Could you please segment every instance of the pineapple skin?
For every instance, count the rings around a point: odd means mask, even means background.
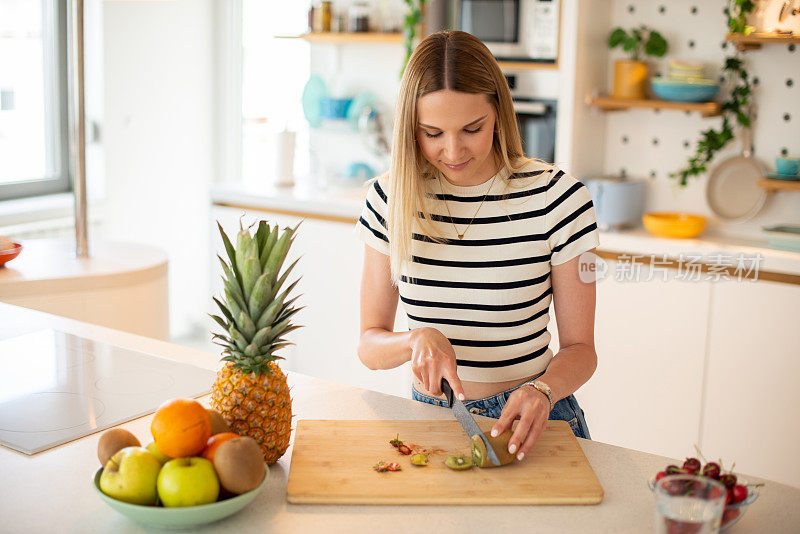
[[[272,466],[286,451],[290,443],[292,410],[290,393],[285,374],[274,361],[269,363],[270,374],[243,373],[230,362],[225,362],[217,373],[212,389],[211,407],[220,412],[235,433],[253,438],[259,444],[267,464]]]

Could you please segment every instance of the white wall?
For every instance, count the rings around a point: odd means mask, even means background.
[[[170,320],[172,337],[180,336],[190,328],[192,319],[204,320],[203,312],[209,299],[208,262],[210,246],[208,231],[210,216],[208,189],[215,177],[215,78],[214,74],[215,2],[211,0],[193,0],[178,2],[103,2],[103,90],[104,96],[102,137],[105,159],[104,237],[150,244],[165,250],[169,255]]]
[[[649,179],[645,211],[686,211],[709,216],[709,230],[732,236],[762,238],[762,226],[800,222],[800,194],[789,192],[772,194],[761,213],[748,222],[733,223],[716,220],[705,200],[706,175],[692,179],[685,189],[678,188],[668,174],[684,167],[693,153],[701,131],[712,127],[719,130],[722,118],[702,118],[697,114],[664,111],[659,113],[649,110],[632,110],[607,114],[604,174],[617,174],[624,168],[628,176]],[[704,62],[707,66],[707,76],[716,79],[725,57],[733,52],[730,43],[723,49],[727,21],[721,2],[642,0],[613,0],[611,28],[621,26],[627,29],[642,24],[655,28],[668,40],[669,50],[665,57],[648,59],[654,71],[667,75],[667,59],[673,58]],[[756,156],[770,170],[774,170],[774,158],[784,146],[794,155],[800,154],[800,45],[790,52],[788,45],[768,45],[759,50],[744,52],[743,57],[751,76],[760,79],[754,89],[754,101],[758,107],[753,138]],[[738,137],[716,156],[708,169],[741,151],[741,144]],[[622,58],[623,54],[617,49],[612,52],[608,67],[608,86],[599,89],[609,93],[614,59]],[[783,121],[785,112],[791,115],[791,121]],[[785,82],[790,78],[794,81],[790,88]],[[667,7],[663,14],[658,11],[661,5]],[[690,13],[693,6],[697,6],[697,14]],[[684,148],[684,141],[689,141],[689,148]],[[783,2],[769,0],[770,5]],[[628,143],[622,141],[627,135]]]

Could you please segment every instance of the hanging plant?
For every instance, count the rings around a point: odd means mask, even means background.
[[[423,17],[422,10],[427,0],[403,0],[408,8],[404,20],[403,30],[404,40],[404,46],[406,53],[400,72],[400,78],[402,78],[403,73],[410,57],[413,53],[416,34],[417,29],[422,22]]]
[[[710,128],[702,132],[696,146],[694,155],[689,159],[687,167],[668,175],[672,178],[679,178],[679,186],[687,186],[689,178],[707,172],[707,165],[719,150],[726,146],[734,137],[733,122],[737,123],[744,128],[750,128],[751,124],[750,118],[751,96],[752,92],[748,73],[744,66],[740,51],[736,50],[732,56],[726,57],[722,70],[723,74],[730,82],[731,90],[727,100],[720,105],[723,118],[721,128],[717,130]],[[746,24],[746,17],[756,6],[751,0],[727,0],[728,27],[731,33],[750,34],[755,28]]]

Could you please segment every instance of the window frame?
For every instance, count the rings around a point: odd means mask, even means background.
[[[55,168],[56,172],[43,178],[19,177],[19,182],[6,183],[0,184],[0,201],[39,196],[73,191],[69,167],[69,135],[67,69],[67,22],[66,3],[55,0],[42,0],[43,28],[42,34],[45,70],[50,73],[44,77],[45,117],[52,117],[54,113],[57,120],[47,120],[45,126],[47,147],[45,152],[48,159],[48,168]]]

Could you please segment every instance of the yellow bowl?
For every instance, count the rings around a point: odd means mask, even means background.
[[[648,231],[656,236],[674,238],[690,238],[695,237],[702,233],[706,224],[706,217],[680,212],[655,212],[644,214],[642,219],[644,226]]]

